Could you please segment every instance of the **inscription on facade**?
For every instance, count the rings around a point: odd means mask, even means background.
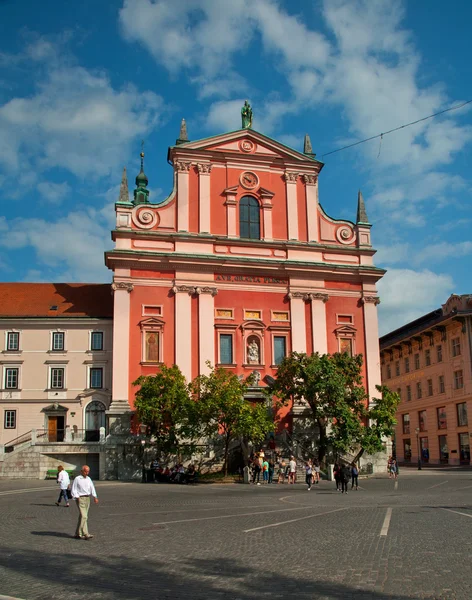
[[[288,280],[278,278],[269,276],[236,275],[215,274],[215,281],[239,282],[246,283],[267,284],[288,285]]]

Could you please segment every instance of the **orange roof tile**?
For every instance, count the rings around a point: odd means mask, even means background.
[[[0,283],[0,318],[11,317],[38,317],[59,318],[76,317],[111,318],[113,314],[113,297],[111,291],[111,284],[61,283]]]

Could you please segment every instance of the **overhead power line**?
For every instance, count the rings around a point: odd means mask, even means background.
[[[385,132],[376,135],[353,143],[337,149],[326,153],[322,155],[323,160],[324,157],[341,151],[370,141],[379,138],[382,140],[384,136],[394,132],[416,124],[443,114],[455,110],[457,110],[471,103],[472,103],[472,99],[430,115],[406,124],[400,126]]]

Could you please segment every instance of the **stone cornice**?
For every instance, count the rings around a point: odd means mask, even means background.
[[[285,171],[284,176],[285,181],[288,183],[296,183],[299,175],[297,172]]]
[[[373,304],[377,306],[379,303],[380,305],[380,298],[377,296],[364,296],[361,298],[361,302],[364,304]]]
[[[209,175],[212,169],[213,165],[210,163],[197,163],[196,166],[200,175]]]
[[[317,175],[309,174],[302,174],[302,178],[305,184],[308,185],[315,185],[317,181]]]
[[[217,295],[218,291],[217,287],[205,286],[200,286],[178,285],[173,285],[171,290],[174,294],[181,293],[187,293],[192,296],[194,295],[209,294],[213,297]]]
[[[327,293],[315,292],[294,291],[290,291],[287,295],[288,299],[296,298],[300,298],[306,301],[319,300],[325,303],[329,300],[329,296]]]
[[[175,169],[179,172],[184,173],[188,173],[191,165],[191,162],[183,161],[175,161],[174,164]]]

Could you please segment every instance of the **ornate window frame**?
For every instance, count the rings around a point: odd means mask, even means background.
[[[243,367],[254,369],[254,367],[261,367],[265,366],[264,344],[266,327],[262,321],[253,319],[249,320],[245,320],[241,325],[243,344]],[[259,352],[259,363],[250,362],[248,356],[248,345],[250,338],[255,338],[258,340]]]
[[[220,323],[216,323],[214,327],[215,327],[216,333],[217,338],[216,343],[217,354],[216,359],[217,366],[227,368],[237,368],[236,355],[236,341],[235,334],[236,336],[237,325]],[[233,362],[231,364],[227,363],[221,363],[220,336],[220,335],[227,335],[232,335],[232,358]]]
[[[164,330],[165,322],[163,319],[156,317],[151,317],[141,321],[139,324],[141,331],[141,358],[140,365],[157,365],[163,363]],[[154,333],[158,338],[158,360],[154,361],[146,360],[146,335],[149,333]]]
[[[342,340],[350,340],[351,346],[351,355],[353,356],[357,354],[356,349],[356,339],[357,329],[352,325],[347,324],[343,324],[335,329],[334,333],[337,339],[338,352],[342,353]]]

